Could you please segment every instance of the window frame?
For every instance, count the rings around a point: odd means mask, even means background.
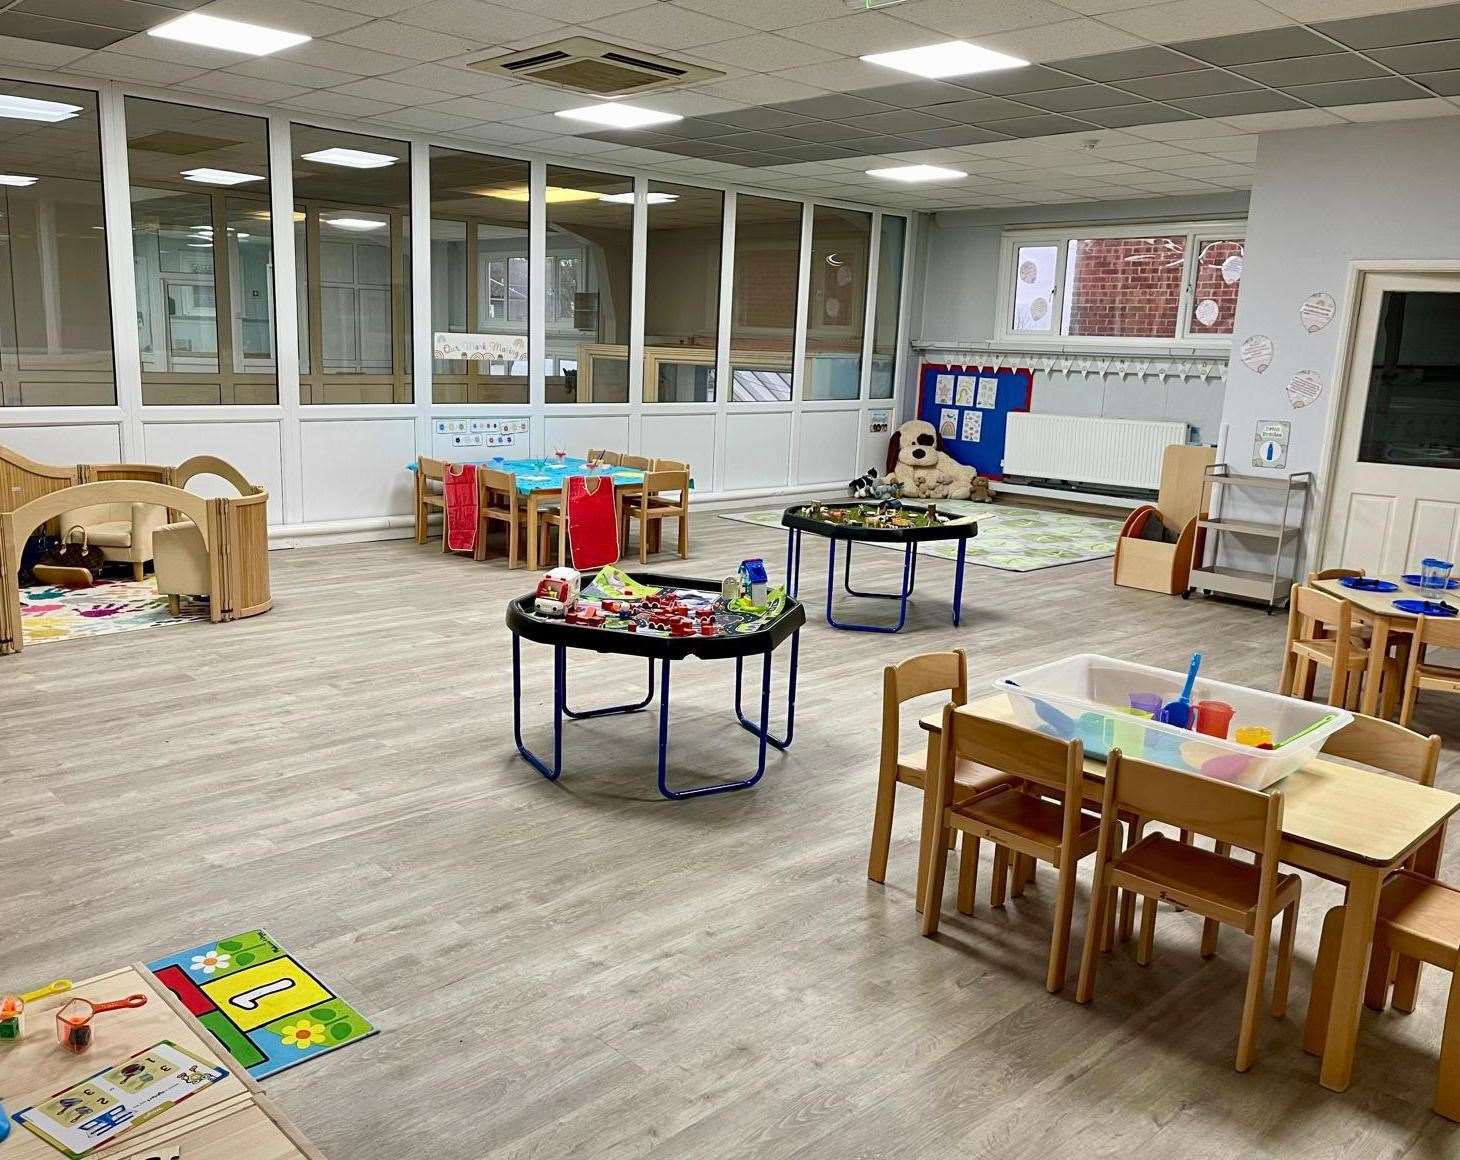
[[[1068,226],[1005,230],[1001,236],[995,334],[999,343],[1018,344],[1035,349],[1104,349],[1114,346],[1153,350],[1175,347],[1195,347],[1210,350],[1230,349],[1234,336],[1191,332],[1199,247],[1209,241],[1246,241],[1247,222],[1240,218],[1174,222],[1144,222],[1078,227]],[[1066,304],[1066,285],[1069,244],[1077,240],[1143,237],[1185,237],[1181,288],[1175,331],[1171,337],[1071,336],[1061,334]],[[1014,286],[1019,248],[1037,245],[1056,247],[1055,276],[1051,307],[1052,331],[1049,335],[1013,329]]]

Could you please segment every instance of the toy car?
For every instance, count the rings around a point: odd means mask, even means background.
[[[549,617],[564,617],[568,609],[577,599],[581,586],[581,574],[573,569],[560,567],[549,571],[539,582],[535,592],[534,609],[538,615]]]

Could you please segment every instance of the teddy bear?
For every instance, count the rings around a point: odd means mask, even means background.
[[[976,477],[974,469],[962,464],[938,449],[938,438],[933,424],[915,419],[902,424],[897,432],[898,444],[897,460],[889,478],[902,485],[902,494],[907,498],[950,499],[970,499]]]

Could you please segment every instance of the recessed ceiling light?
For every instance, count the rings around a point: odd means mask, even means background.
[[[38,179],[32,176],[0,174],[0,186],[24,187],[34,185]]]
[[[634,128],[683,120],[682,116],[618,102],[605,103],[556,112],[556,116],[564,118],[619,128]]]
[[[548,204],[595,201],[605,196],[594,192],[562,187],[547,186],[545,192],[545,199]],[[528,202],[530,198],[530,189],[524,185],[491,189],[483,189],[472,191],[478,195],[516,202]]]
[[[386,228],[387,222],[361,218],[348,217],[323,218],[326,224],[342,229],[359,232],[371,231]]]
[[[83,111],[81,106],[43,100],[8,94],[0,94],[0,117],[15,119],[49,122],[55,122],[71,119]]]
[[[148,30],[148,35],[247,55],[262,56],[307,42],[312,37],[254,24],[191,12]]]
[[[331,165],[360,169],[379,168],[395,164],[399,159],[391,155],[340,147],[333,147],[301,155],[303,159]]]
[[[962,40],[956,40],[904,50],[861,56],[863,61],[933,79],[1027,66],[1029,62],[1023,59],[984,48]]]
[[[966,172],[950,168],[928,165],[908,165],[873,169],[865,171],[869,176],[907,183],[913,183],[959,179],[969,176]]]
[[[599,195],[598,200],[611,203],[632,204],[636,198],[632,191],[625,193]],[[653,205],[671,203],[678,200],[678,195],[659,192],[649,192],[646,197],[647,204]]]
[[[179,173],[186,181],[223,186],[231,186],[244,183],[264,180],[264,176],[233,171],[203,167],[183,171]]]

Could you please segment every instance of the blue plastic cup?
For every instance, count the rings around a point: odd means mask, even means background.
[[[1436,599],[1443,599],[1449,585],[1450,576],[1454,567],[1453,563],[1435,558],[1425,558],[1421,565],[1421,588],[1427,596],[1432,596]]]

